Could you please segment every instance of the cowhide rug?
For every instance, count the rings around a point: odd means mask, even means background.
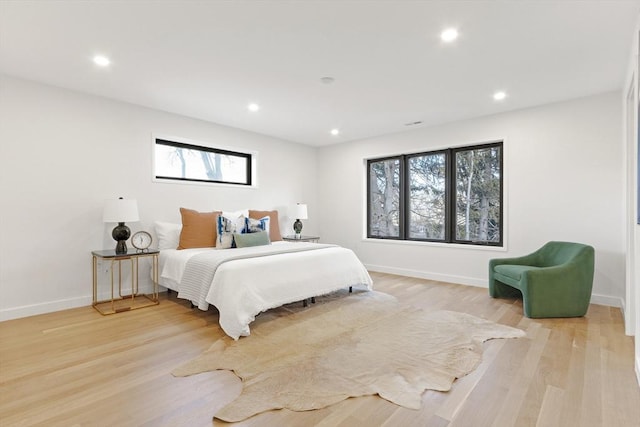
[[[264,411],[284,408],[300,411],[322,408],[351,397],[377,394],[384,399],[407,408],[420,409],[422,392],[427,389],[448,391],[454,380],[474,370],[481,361],[483,342],[490,339],[522,337],[523,331],[462,313],[447,311],[428,312],[398,303],[394,297],[380,292],[363,292],[319,299],[318,303],[303,309],[300,304],[284,306],[261,314],[251,326],[251,335],[235,341],[228,337],[217,340],[203,355],[172,371],[174,376],[186,376],[213,370],[231,370],[242,380],[243,389],[239,397],[215,414],[216,418],[226,421],[239,421]]]

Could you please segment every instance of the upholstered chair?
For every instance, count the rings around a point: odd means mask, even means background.
[[[578,243],[551,241],[531,254],[515,258],[492,259],[489,263],[489,292],[491,297],[523,297],[524,316],[531,318],[562,317],[580,317],[586,314],[590,302],[594,273],[594,247]]]

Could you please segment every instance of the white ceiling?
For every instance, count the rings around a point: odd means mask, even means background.
[[[176,1],[0,1],[0,69],[2,73],[154,108],[315,146],[331,144],[621,89],[625,78],[640,1]],[[449,25],[457,27],[461,37],[452,44],[443,44],[438,34]],[[113,65],[103,70],[92,63],[92,56],[99,53],[109,57]],[[491,98],[496,89],[508,92],[508,98],[498,103]],[[259,102],[262,110],[253,114],[246,109],[248,102]],[[333,85],[319,82],[324,75],[335,78]],[[328,133],[336,126],[342,133],[336,137]],[[420,125],[404,126],[420,120]]]

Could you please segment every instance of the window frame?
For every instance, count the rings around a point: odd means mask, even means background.
[[[256,188],[256,183],[255,167],[256,165],[257,153],[249,151],[241,151],[209,145],[198,141],[192,141],[181,138],[153,135],[152,140],[152,146],[153,158],[152,163],[153,177],[153,181],[173,183],[213,185],[234,186]],[[217,154],[233,156],[246,159],[246,170],[245,172],[246,182],[210,179],[188,178],[160,175],[156,171],[156,149],[158,145],[187,149]]]
[[[405,210],[405,217],[404,215],[405,225],[403,228],[407,229],[407,232],[401,240],[419,241],[441,243],[449,243],[450,229],[448,226],[448,214],[451,198],[449,182],[450,178],[449,155],[449,149],[439,149],[431,151],[408,154],[403,156],[405,160],[405,172],[404,181],[406,206],[404,206]],[[408,166],[410,159],[416,157],[423,157],[429,155],[436,155],[439,154],[445,154],[445,223],[444,228],[445,234],[444,239],[413,238],[409,236],[409,231],[407,225],[410,225],[410,209],[408,209],[408,204],[410,200],[410,196],[411,190],[410,186],[406,184],[410,181],[410,169]]]
[[[402,240],[402,236],[404,235],[404,221],[402,220],[405,211],[404,204],[404,179],[403,179],[405,164],[405,155],[398,155],[396,156],[390,156],[382,158],[372,159],[367,159],[367,168],[366,172],[367,176],[367,228],[367,237],[379,239],[398,240]],[[399,160],[399,172],[400,176],[399,191],[399,210],[398,214],[399,222],[398,228],[399,232],[399,237],[391,236],[371,236],[371,218],[372,212],[370,208],[371,204],[371,180],[370,167],[371,163],[376,163],[390,160]]]
[[[366,239],[384,240],[422,242],[476,246],[504,247],[504,224],[505,220],[504,209],[504,140],[498,141],[405,154],[367,159],[366,164],[366,222]],[[498,147],[500,151],[499,160],[500,176],[499,183],[499,202],[500,206],[499,213],[500,218],[499,227],[499,240],[495,242],[456,239],[456,198],[457,194],[456,181],[457,177],[456,154],[461,152]],[[444,239],[434,239],[410,237],[409,233],[410,215],[409,205],[410,201],[410,171],[409,162],[411,158],[440,154],[445,153],[445,192]],[[392,159],[400,159],[400,182],[399,189],[400,193],[399,212],[399,236],[376,236],[371,234],[371,176],[370,172],[371,164]]]
[[[500,169],[499,190],[500,215],[499,230],[500,239],[496,242],[474,240],[466,240],[456,239],[455,226],[456,211],[454,206],[456,198],[456,193],[451,194],[451,206],[452,210],[451,214],[450,235],[450,242],[458,244],[482,246],[495,246],[502,247],[504,239],[503,233],[504,223],[504,145],[502,141],[481,144],[463,147],[450,148],[452,154],[450,158],[451,166],[451,179],[449,187],[453,192],[456,188],[457,168],[455,168],[456,159],[455,157],[456,153],[464,151],[479,150],[497,147],[500,149],[499,164]]]

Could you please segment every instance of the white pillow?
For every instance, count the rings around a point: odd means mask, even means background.
[[[233,232],[244,233],[246,226],[246,220],[245,220],[248,216],[248,209],[244,209],[246,210],[242,210],[231,212],[223,211],[221,216],[230,221],[234,224]]]
[[[158,250],[169,249],[175,249],[179,246],[181,229],[182,229],[182,224],[170,223],[157,221],[154,224],[157,238],[158,238]]]
[[[224,211],[222,212],[222,216],[227,217],[225,218],[233,219],[237,218],[241,216],[244,217],[248,217],[249,215],[249,209],[242,209],[244,210],[232,211]]]

